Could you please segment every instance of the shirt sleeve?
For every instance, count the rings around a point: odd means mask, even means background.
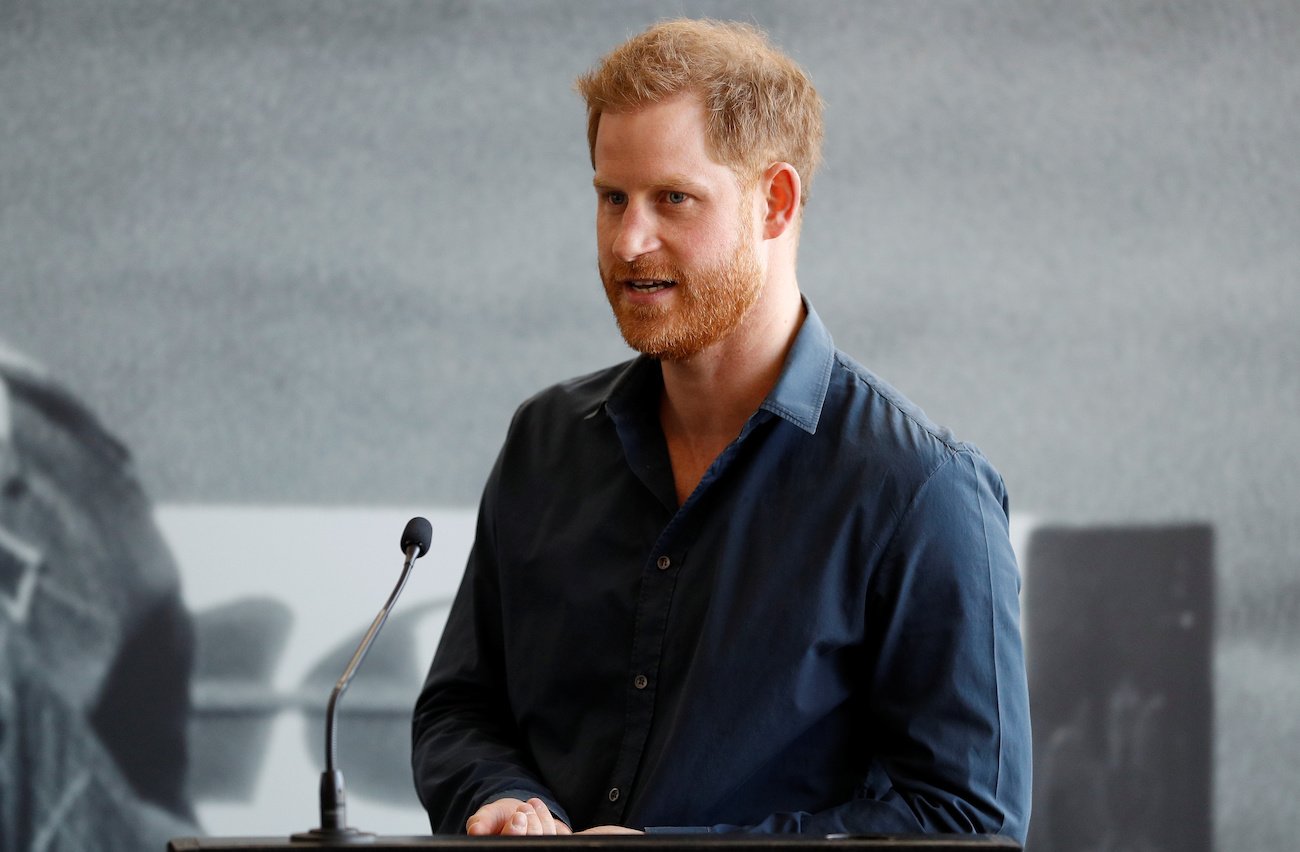
[[[1027,684],[1019,621],[1019,574],[1008,536],[1007,498],[1001,478],[978,452],[968,450],[953,454],[924,482],[905,511],[885,554],[868,606],[873,662],[863,681],[869,695],[862,724],[869,727],[873,759],[852,799],[823,811],[773,813],[756,824],[700,826],[699,831],[793,832],[819,835],[877,833],[981,833],[1006,835],[1023,844],[1028,828],[1031,766],[1030,729]]]
[[[525,800],[534,796],[543,800],[556,818],[569,824],[569,817],[540,779],[519,742],[519,733],[510,712],[506,690],[493,510],[502,463],[499,458],[486,486],[479,512],[475,543],[430,670],[414,710],[412,766],[417,793],[435,834],[464,833],[467,819],[482,805],[508,796]]]

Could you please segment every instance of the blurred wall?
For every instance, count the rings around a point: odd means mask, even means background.
[[[1044,0],[824,2],[226,2],[0,0],[0,336],[50,367],[133,449],[146,488],[162,504],[472,506],[515,404],[544,384],[626,357],[596,281],[584,115],[570,81],[613,44],[662,16],[705,14],[757,22],[811,72],[827,103],[826,164],[814,183],[801,252],[800,282],[841,345],[987,453],[1008,480],[1015,511],[1074,524],[1201,520],[1213,526],[1218,580],[1214,827],[1220,850],[1290,848],[1290,810],[1300,784],[1300,434],[1300,49],[1300,6],[1289,0]]]

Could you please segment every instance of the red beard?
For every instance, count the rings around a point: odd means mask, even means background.
[[[688,360],[731,334],[756,302],[762,289],[763,275],[749,241],[742,236],[730,257],[710,268],[686,270],[652,260],[640,259],[630,262],[613,261],[608,267],[601,263],[600,272],[605,290],[622,336],[630,347],[644,354],[670,361]],[[639,304],[624,298],[625,281],[631,279],[673,281],[671,298],[663,304]]]

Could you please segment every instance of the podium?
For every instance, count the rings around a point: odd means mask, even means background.
[[[410,852],[414,850],[437,850],[441,852],[540,852],[586,852],[620,850],[636,852],[769,852],[788,850],[795,852],[996,852],[1017,852],[1023,848],[1012,839],[993,836],[950,835],[877,835],[813,837],[792,835],[687,834],[651,834],[529,837],[468,837],[464,836],[378,837],[367,843],[331,844],[294,843],[287,836],[254,838],[187,837],[175,838],[168,845],[168,852],[324,852],[359,852]]]

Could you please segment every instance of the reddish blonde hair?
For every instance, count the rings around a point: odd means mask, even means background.
[[[716,159],[732,168],[743,183],[752,182],[771,162],[789,162],[799,174],[802,185],[801,203],[806,203],[814,173],[820,161],[823,132],[821,100],[807,75],[795,62],[775,48],[760,29],[742,23],[683,19],[659,22],[607,54],[594,69],[579,77],[576,85],[588,108],[588,139],[594,165],[595,142],[602,112],[630,112],[684,93],[699,96],[707,112],[707,142]]]

